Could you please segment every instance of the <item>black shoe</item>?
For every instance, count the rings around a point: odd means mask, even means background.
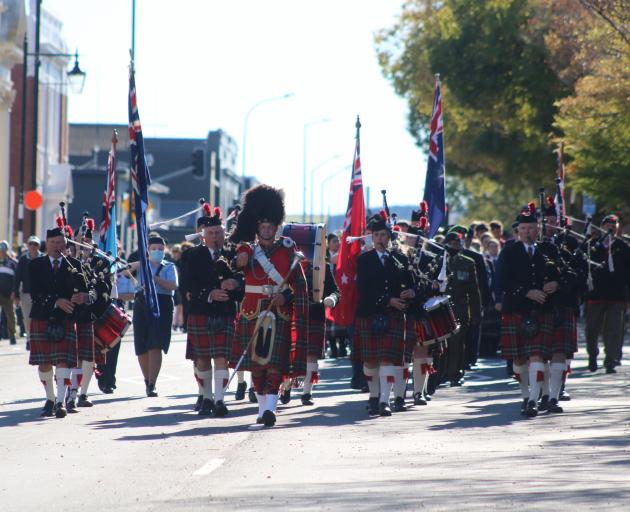
[[[368,413],[368,415],[373,416],[378,415],[379,413],[379,408],[378,397],[370,397],[368,401],[367,409]]]
[[[432,400],[432,396],[430,394],[426,393],[424,393],[424,399],[428,402]]]
[[[215,404],[213,400],[211,399],[206,399],[204,398],[202,402],[201,406],[198,412],[198,415],[203,416],[211,416],[213,413],[215,409]]]
[[[427,394],[432,396],[435,392],[437,388],[438,384],[438,380],[437,375],[433,374],[429,376],[427,383]]]
[[[414,394],[414,405],[427,405],[427,401],[426,400],[421,392],[419,392]]]
[[[598,369],[597,358],[595,357],[589,357],[589,361],[588,366],[589,371],[594,372]]]
[[[56,418],[63,418],[67,416],[67,411],[62,403],[58,402],[55,406],[55,414]]]
[[[93,402],[89,401],[86,394],[81,394],[78,399],[77,406],[80,407],[93,407]]]
[[[111,387],[108,386],[104,388],[103,391],[104,394],[112,394],[114,393],[114,389]]]
[[[15,337],[11,337],[10,340],[10,345],[16,345],[16,339]]]
[[[263,423],[266,427],[270,427],[274,426],[276,422],[276,418],[275,414],[271,411],[270,410],[266,410],[263,414],[262,418],[263,422]]]
[[[396,397],[394,403],[394,409],[393,407],[394,412],[406,412],[407,408],[403,397]]]
[[[310,393],[306,393],[302,394],[301,399],[302,405],[309,406],[315,405],[312,399],[312,394]]]
[[[381,416],[388,417],[392,415],[392,412],[390,407],[388,403],[384,402],[383,402],[379,404],[379,415]]]
[[[30,341],[27,341],[25,345],[25,349],[26,351],[30,351]]]
[[[571,400],[571,396],[565,389],[564,384],[563,383],[559,396],[559,401],[569,401]]]
[[[340,340],[339,345],[338,356],[341,358],[347,357],[347,351],[346,344],[345,340],[341,341]]]
[[[527,407],[528,399],[529,398],[523,398],[521,405],[520,412],[523,415],[525,415]]]
[[[238,401],[242,400],[245,398],[245,394],[247,390],[247,383],[245,382],[240,382],[242,383],[238,383],[237,388],[235,395],[235,400]]]
[[[461,387],[462,385],[462,381],[460,380],[453,380],[451,381],[450,382],[450,387]]]
[[[157,391],[155,389],[155,384],[147,384],[146,389],[146,393],[147,397],[157,397],[158,395]]]
[[[66,407],[67,413],[71,414],[78,413],[77,406],[75,400],[68,400],[66,403]]]
[[[215,403],[214,413],[215,417],[224,417],[228,415],[228,410],[226,406],[223,401],[224,400],[217,400],[216,405]]]
[[[283,391],[281,395],[280,396],[280,402],[285,405],[289,403],[291,399],[291,390],[289,389],[284,391]]]
[[[559,406],[558,402],[559,401],[554,398],[553,398],[549,400],[549,401],[547,409],[549,413],[562,413],[563,411],[563,407]]]
[[[203,395],[198,395],[196,402],[193,409],[196,412],[198,412],[201,408],[203,401]]]
[[[50,400],[46,400],[44,407],[40,415],[42,417],[50,417],[54,416],[54,405],[55,407],[54,401]]]
[[[543,395],[540,400],[538,404],[538,409],[539,411],[543,411],[547,410],[549,402],[549,395]]]
[[[617,373],[617,372],[614,366],[608,365],[610,366],[606,366],[606,374],[613,374]]]
[[[538,413],[536,402],[530,399],[527,403],[526,407],[525,414],[528,417],[536,417]]]
[[[248,398],[250,403],[258,403],[258,400],[255,391],[253,387],[250,387],[248,391]]]
[[[257,417],[256,422],[256,424],[263,424],[264,422],[263,417]]]
[[[107,386],[106,385],[104,381],[100,379],[97,379],[97,385],[100,391],[104,393]]]

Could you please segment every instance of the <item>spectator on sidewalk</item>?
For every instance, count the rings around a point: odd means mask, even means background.
[[[16,322],[13,299],[13,288],[17,263],[9,254],[9,243],[3,239],[0,243],[0,306],[4,312],[7,322],[7,330],[11,345],[16,345]]]
[[[37,236],[30,236],[27,242],[27,250],[19,259],[15,273],[15,277],[13,285],[13,298],[15,305],[21,307],[23,317],[27,333],[28,333],[30,325],[30,314],[32,306],[32,301],[30,291],[30,281],[28,267],[30,261],[44,254],[40,250],[41,242]],[[27,334],[27,349],[29,342]]]

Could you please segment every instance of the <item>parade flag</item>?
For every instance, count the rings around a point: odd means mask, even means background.
[[[566,221],[565,189],[565,169],[563,159],[563,148],[564,144],[562,141],[557,151],[557,167],[556,190],[556,195],[555,200],[557,221],[560,226]]]
[[[436,75],[434,98],[433,107],[430,124],[429,150],[427,171],[425,180],[424,199],[428,203],[429,209],[429,220],[430,226],[429,237],[433,237],[446,218],[445,183],[445,166],[443,132],[442,103],[439,78],[439,75]]]
[[[114,129],[112,139],[112,145],[108,157],[106,184],[103,201],[102,221],[100,227],[99,245],[102,250],[110,253],[113,257],[117,256],[116,210],[116,161],[117,153],[116,149],[117,139],[117,133]]]
[[[346,242],[348,237],[361,237],[366,229],[366,216],[363,191],[360,156],[360,121],[357,115],[356,128],[356,139],[347,209],[342,232],[341,241],[336,269],[336,279],[341,295],[340,303],[330,313],[331,320],[338,326],[348,326],[353,324],[358,297],[358,293],[356,281],[357,259],[361,251],[361,245],[359,240],[350,243]]]
[[[138,253],[140,265],[139,271],[142,278],[147,315],[158,318],[160,314],[156,289],[149,264],[148,251],[148,242],[146,212],[148,205],[148,188],[151,182],[150,174],[145,155],[143,138],[137,102],[133,62],[130,68],[128,112],[129,110],[129,139],[131,158],[131,177],[134,194],[134,208],[136,220],[136,226],[138,245]]]

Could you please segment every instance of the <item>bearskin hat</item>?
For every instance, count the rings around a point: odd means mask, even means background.
[[[257,232],[257,226],[259,222],[269,222],[278,226],[281,225],[285,217],[284,192],[269,185],[262,184],[254,187],[246,191],[243,195],[241,202],[242,207],[238,217],[236,227],[230,238],[232,242],[250,242],[254,240]]]

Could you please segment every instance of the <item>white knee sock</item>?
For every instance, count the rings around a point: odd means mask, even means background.
[[[541,362],[529,362],[529,380],[530,384],[529,401],[536,401],[538,400],[543,381],[544,381],[544,369],[545,365]]]
[[[370,398],[374,398],[379,396],[380,389],[380,385],[378,377],[379,375],[379,367],[369,368],[364,365],[363,370],[368,385]]]
[[[290,391],[291,390],[292,380],[291,378],[285,378],[282,382],[280,387],[282,392]]]
[[[545,396],[550,396],[550,382],[549,384],[550,376],[550,363],[545,361],[544,366],[545,364],[544,376],[544,380],[542,384],[542,395]]]
[[[217,369],[214,373],[215,396],[217,401],[224,399],[224,389],[227,384],[229,378],[229,374],[228,370],[223,370]]]
[[[71,382],[71,389],[79,389],[77,388],[81,385],[81,381],[82,379],[78,376],[82,375],[82,369],[80,368],[72,368],[71,370],[70,368],[71,374],[71,378],[70,376]]]
[[[266,409],[266,399],[267,395],[263,394],[258,394],[257,392],[256,397],[257,395],[258,405],[258,416],[259,418],[263,416],[263,414]]]
[[[414,394],[419,393],[424,393],[430,372],[430,367],[427,363],[427,361],[432,361],[428,359],[424,358],[418,358],[413,360],[413,370],[414,390]]]
[[[87,361],[82,361],[81,366],[83,376],[81,386],[81,395],[87,395],[88,390],[90,382],[94,372],[94,363]]]
[[[306,374],[304,383],[303,390],[305,394],[310,394],[315,383],[318,382],[319,377],[318,374],[318,362],[307,362],[306,369]]]
[[[393,386],[394,396],[397,397],[404,398],[406,388],[407,380],[405,377],[406,372],[406,368],[402,366],[394,366],[394,382]]]
[[[57,389],[57,403],[64,403],[65,398],[66,394],[66,389],[70,384],[70,369],[66,368],[56,368],[55,374]]]
[[[197,369],[196,371],[198,379],[202,387],[202,394],[205,399],[213,399],[213,375],[211,367],[210,369],[204,371]]]
[[[515,377],[519,384],[521,390],[522,398],[529,398],[529,371],[527,362],[522,365],[513,364],[513,369]]]
[[[39,371],[39,377],[44,387],[46,395],[47,400],[55,401],[55,395],[53,381],[53,370],[51,369],[46,372]]]
[[[265,410],[268,410],[274,413],[276,412],[277,403],[278,399],[278,395],[276,394],[267,394],[266,397],[266,401]]]
[[[382,403],[389,403],[390,396],[395,379],[396,370],[394,366],[390,365],[384,365],[379,368],[380,395],[379,402]]]
[[[244,371],[240,370],[238,371],[237,372],[237,381],[239,384],[245,382],[245,376]]]
[[[199,395],[203,396],[204,392],[203,389],[202,380],[199,376],[198,370],[196,366],[193,367],[195,379],[198,385],[198,395]]]
[[[566,363],[554,362],[550,366],[550,398],[558,399],[563,380],[563,376],[566,370]]]

